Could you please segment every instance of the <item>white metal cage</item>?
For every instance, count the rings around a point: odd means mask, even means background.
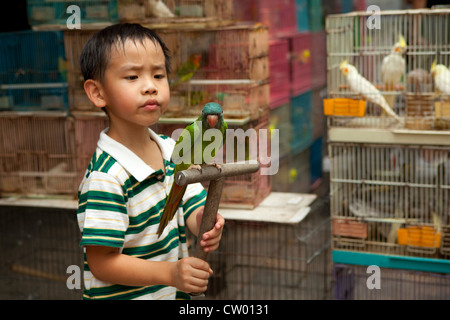
[[[326,20],[327,44],[327,80],[329,104],[329,126],[397,128],[402,127],[417,129],[449,129],[449,116],[450,100],[448,94],[436,91],[436,85],[431,70],[433,63],[441,64],[448,68],[450,64],[450,9],[425,9],[417,10],[366,12],[361,11],[328,16]],[[391,64],[386,63],[388,71],[400,67],[399,79],[387,77],[383,78],[383,61],[392,51],[401,35],[406,43],[406,51],[396,57],[404,58],[404,67],[399,62]],[[340,67],[344,60],[356,68],[359,74],[367,80],[373,89],[367,89],[369,85],[362,86],[362,81],[350,80],[343,72],[344,68]],[[396,120],[387,114],[379,104],[372,102],[374,98],[379,99],[380,94],[384,98],[395,114],[399,116],[401,121]]]
[[[384,268],[380,268],[380,277],[379,281],[380,287],[376,289],[368,287],[367,283],[371,273],[367,273],[367,266],[337,264],[333,266],[334,299],[339,300],[446,300],[450,299],[450,275],[428,272],[420,272],[408,270]]]
[[[330,210],[332,219],[333,237],[332,243],[334,248],[377,253],[440,258],[449,260],[450,214],[450,152],[448,146],[430,145],[416,145],[330,142],[329,147],[330,167]]]

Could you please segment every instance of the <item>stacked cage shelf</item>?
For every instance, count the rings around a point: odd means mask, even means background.
[[[1,196],[76,199],[78,187],[94,151],[100,132],[108,126],[108,118],[102,111],[94,107],[85,94],[79,63],[81,50],[88,37],[103,27],[119,22],[135,22],[156,30],[172,52],[171,100],[167,113],[153,129],[170,137],[175,129],[184,127],[195,119],[206,102],[215,101],[221,104],[230,129],[243,129],[255,134],[234,145],[244,148],[246,158],[253,142],[267,159],[274,143],[280,152],[279,160],[275,154],[271,163],[261,158],[262,169],[280,165],[276,176],[257,174],[225,180],[221,204],[224,208],[254,210],[272,193],[274,181],[281,192],[308,193],[314,180],[322,175],[316,164],[321,161],[323,129],[323,115],[316,112],[320,105],[318,97],[325,87],[325,36],[321,1],[291,0],[163,0],[168,12],[165,16],[155,13],[150,1],[133,0],[95,1],[76,1],[74,8],[62,0],[28,0],[27,4],[28,20],[32,30],[0,35],[0,75],[2,79],[0,87],[0,190]],[[267,298],[274,299],[293,298],[322,299],[328,290],[328,262],[329,226],[326,207],[301,222],[230,219],[222,251],[218,252],[217,259],[231,258],[226,274],[231,279],[226,294],[213,295],[218,298]],[[34,286],[30,298],[51,298],[53,289],[38,291],[35,279],[61,282],[65,270],[46,270],[54,261],[38,261],[34,267],[27,259],[11,272]],[[177,72],[190,57],[200,57],[200,66],[190,80],[179,82]],[[265,243],[256,252],[257,257],[252,265],[247,248],[238,246],[236,242],[254,239]],[[269,132],[279,128],[279,139],[261,146],[260,132]],[[246,279],[248,272],[254,275],[252,282],[260,287],[247,286]],[[80,251],[71,247],[66,253],[75,256]],[[82,29],[74,28],[79,14]],[[0,262],[0,268],[11,265],[9,260]],[[54,259],[64,259],[62,253],[57,252]],[[274,286],[276,279],[282,279],[278,286]],[[68,223],[54,220],[59,225]]]
[[[324,112],[327,116],[328,150],[330,161],[330,208],[332,227],[333,262],[344,266],[336,266],[335,280],[338,287],[347,269],[359,273],[362,265],[376,264],[395,281],[402,282],[407,286],[408,281],[398,276],[403,269],[413,272],[428,272],[427,277],[447,277],[450,270],[448,247],[449,212],[448,203],[450,181],[448,156],[450,152],[448,118],[445,114],[450,97],[438,89],[440,80],[436,75],[435,65],[449,66],[450,40],[448,31],[450,20],[450,11],[446,9],[426,10],[381,11],[378,28],[368,28],[367,23],[370,13],[358,12],[328,16],[326,21],[327,39],[327,69],[328,97],[324,101]],[[385,66],[391,54],[396,56],[397,65],[403,66],[395,83],[387,79]],[[356,299],[368,299],[355,291],[349,296]],[[395,115],[386,111],[381,100],[386,102]],[[397,54],[403,36],[406,46]],[[409,299],[407,294],[394,299]],[[336,298],[342,298],[340,289]],[[430,279],[430,287],[436,281]],[[353,275],[351,281],[357,281]],[[395,69],[395,65],[388,68]]]

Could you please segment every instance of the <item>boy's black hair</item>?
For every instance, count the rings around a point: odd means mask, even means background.
[[[153,41],[157,45],[159,44],[163,51],[165,58],[165,64],[167,76],[170,72],[171,63],[169,50],[163,41],[155,31],[134,23],[122,23],[106,27],[91,36],[83,47],[80,58],[80,65],[82,74],[85,80],[91,79],[100,80],[103,78],[104,74],[110,60],[111,52],[113,47],[124,46],[126,40],[139,41],[143,44],[146,39]]]

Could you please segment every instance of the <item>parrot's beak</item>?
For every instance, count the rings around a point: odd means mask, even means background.
[[[216,126],[218,119],[218,115],[208,115],[207,117],[207,121],[210,127],[213,128]]]

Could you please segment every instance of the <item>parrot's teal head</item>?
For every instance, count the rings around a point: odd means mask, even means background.
[[[202,120],[204,124],[211,128],[220,128],[223,122],[223,113],[222,108],[218,103],[210,102],[212,103],[207,103],[204,107],[202,111]]]

